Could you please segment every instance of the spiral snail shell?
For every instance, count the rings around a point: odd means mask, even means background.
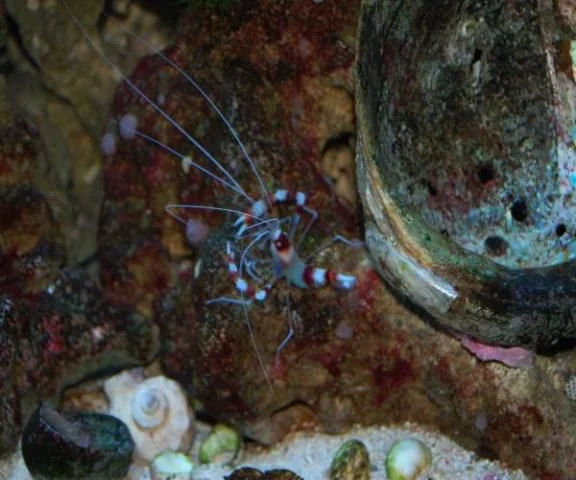
[[[130,371],[125,371],[107,381],[104,388],[110,400],[110,406],[109,413],[123,420],[130,430],[136,444],[135,456],[150,462],[160,453],[167,450],[176,451],[186,451],[190,446],[194,433],[194,420],[193,413],[189,407],[187,397],[179,384],[163,376],[145,378],[142,369],[137,369]]]
[[[165,421],[169,414],[169,409],[168,400],[165,393],[156,387],[151,387],[145,382],[139,386],[135,392],[131,402],[131,408],[132,418],[136,425],[143,429],[152,429],[157,427]]]

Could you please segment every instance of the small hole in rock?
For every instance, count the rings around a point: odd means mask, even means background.
[[[482,184],[486,184],[490,182],[490,181],[494,179],[494,173],[493,169],[491,165],[481,165],[477,170],[477,174],[479,182]]]
[[[513,219],[519,222],[523,222],[527,220],[528,216],[528,207],[524,199],[517,199],[512,205],[510,211]]]
[[[508,245],[507,241],[503,238],[499,236],[490,236],[485,239],[485,249],[487,254],[493,256],[500,256],[505,255],[507,251]]]
[[[354,137],[354,133],[344,131],[330,137],[326,141],[321,151],[322,155],[326,153],[329,149],[338,149],[344,147],[351,147],[351,141]]]
[[[438,195],[437,194],[437,190],[436,188],[430,180],[424,179],[421,182],[423,186],[427,189],[429,194],[432,196]]]
[[[566,233],[567,229],[565,224],[561,223],[556,226],[556,235],[559,237],[563,236]]]
[[[473,65],[475,63],[481,60],[482,59],[483,51],[480,49],[475,49],[472,60],[471,64]]]

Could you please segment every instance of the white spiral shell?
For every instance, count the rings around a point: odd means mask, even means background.
[[[143,429],[151,429],[156,428],[162,424],[167,418],[169,409],[168,400],[164,392],[157,388],[147,385],[147,382],[143,382],[136,390],[131,401],[131,412],[134,423]]]
[[[159,453],[166,451],[188,451],[194,436],[194,415],[189,406],[187,397],[185,392],[177,382],[163,376],[145,378],[143,369],[138,369],[123,372],[107,380],[104,386],[105,391],[110,401],[109,413],[121,419],[129,428],[136,445],[134,457],[150,463]]]

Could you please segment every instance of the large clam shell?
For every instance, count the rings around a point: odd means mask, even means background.
[[[494,249],[492,256],[469,245],[496,229],[515,228],[508,233],[517,241],[518,232],[541,239],[554,228],[552,202],[570,202],[573,189],[568,183],[576,153],[576,88],[574,64],[576,13],[571,0],[503,2],[494,0],[485,1],[441,2],[391,0],[386,2],[365,0],[361,11],[357,76],[358,147],[357,170],[359,191],[366,213],[366,241],[379,273],[395,288],[435,317],[444,327],[486,343],[546,348],[576,336],[576,263],[568,253],[567,262],[534,262],[520,269],[495,258],[503,249]],[[572,236],[576,230],[575,211],[568,209],[566,226]],[[528,256],[545,250],[536,242],[527,246]],[[455,233],[447,237],[442,224]],[[471,220],[476,213],[479,224]]]

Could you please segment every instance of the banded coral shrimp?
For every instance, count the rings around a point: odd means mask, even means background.
[[[188,224],[190,210],[197,210],[200,218],[211,226],[218,223],[213,215],[216,209],[198,208],[198,200],[210,199],[214,205],[233,206],[241,205],[207,241],[199,254],[201,260],[195,264],[192,298],[188,304],[197,307],[199,321],[194,321],[193,331],[181,331],[180,337],[189,336],[197,339],[192,347],[201,350],[199,356],[207,363],[209,357],[214,365],[195,361],[194,375],[216,390],[223,391],[222,396],[231,395],[223,386],[211,378],[236,375],[240,379],[238,372],[254,375],[252,360],[240,357],[231,348],[242,342],[241,338],[249,338],[245,331],[245,305],[233,305],[211,301],[223,297],[239,299],[241,295],[230,277],[232,263],[227,252],[227,243],[238,258],[238,269],[250,270],[244,277],[260,285],[259,280],[269,278],[264,270],[273,270],[273,258],[268,251],[272,225],[286,227],[285,235],[289,241],[292,236],[290,222],[295,220],[295,206],[275,205],[279,208],[270,215],[266,224],[247,225],[242,238],[236,238],[252,206],[266,202],[268,211],[271,203],[279,204],[286,185],[290,187],[303,185],[302,189],[297,188],[289,189],[294,195],[285,195],[296,203],[298,191],[307,192],[312,198],[299,207],[314,208],[320,211],[319,219],[309,228],[317,232],[318,227],[323,234],[306,235],[302,245],[306,253],[312,253],[315,248],[323,245],[323,239],[334,240],[337,220],[328,208],[330,196],[327,188],[320,192],[314,186],[318,179],[301,169],[286,170],[282,149],[277,143],[266,143],[266,155],[260,155],[254,160],[262,178],[260,182],[255,179],[254,172],[243,164],[235,165],[228,151],[228,145],[205,135],[209,151],[220,153],[214,157],[225,159],[223,163],[233,179],[227,177],[220,171],[228,186],[219,181],[206,182],[207,174],[191,167],[186,175],[181,163],[189,164],[188,155],[182,154],[175,163],[173,154],[158,144],[151,145],[152,138],[179,152],[188,152],[189,147],[183,147],[182,140],[173,141],[174,132],[180,134],[177,127],[165,118],[152,129],[148,127],[150,116],[163,118],[161,114],[139,95],[135,93],[125,81],[116,97],[118,118],[127,113],[136,114],[142,127],[137,127],[149,138],[139,135],[129,141],[118,141],[114,162],[106,163],[110,171],[134,174],[135,165],[126,163],[124,172],[118,167],[124,155],[136,155],[135,163],[141,165],[143,174],[138,177],[147,182],[150,191],[144,191],[142,186],[108,174],[110,196],[119,196],[129,188],[141,195],[155,215],[156,236],[159,229],[163,238],[181,238],[183,229],[180,224],[175,234],[175,222],[164,213],[161,218],[157,214],[165,205],[188,204],[189,208],[179,210],[178,215]],[[164,111],[168,112],[182,129],[194,132],[197,139],[203,135],[189,113],[201,112],[207,116],[202,104],[188,101],[190,112],[177,108],[179,100],[192,89],[178,71],[178,90],[170,90],[171,94],[165,98]],[[278,289],[285,282],[278,282],[271,291],[271,297],[260,306],[250,305],[251,318],[256,313],[260,330],[266,330],[265,322],[276,308]],[[320,313],[300,314],[307,324],[314,324],[315,318],[338,309],[337,297],[341,296],[341,291],[327,294]],[[154,74],[137,85],[146,84],[146,92],[156,90],[155,78],[173,69],[157,56],[147,66],[153,65]],[[265,343],[273,345],[272,356],[286,334],[287,325],[284,317],[280,329],[270,320]],[[291,286],[295,299],[293,303],[312,309],[316,299],[312,295],[306,302],[304,293]],[[144,217],[150,214],[138,209],[127,209],[122,217],[129,226],[139,222],[137,215]],[[172,50],[166,55],[179,64],[182,58],[181,51]],[[296,222],[300,224],[298,238],[292,245],[297,246],[307,223]],[[203,168],[210,164],[207,160],[194,157],[194,161]],[[135,98],[131,105],[132,110],[125,109],[125,97]],[[323,260],[327,268],[336,259],[325,256]],[[260,256],[268,261],[268,265],[257,265]],[[344,262],[342,272],[348,271],[353,264]],[[205,121],[199,125],[211,131],[212,125]],[[246,255],[242,254],[251,241],[255,242]],[[303,275],[303,263],[295,262]],[[323,270],[316,270],[318,282]],[[239,218],[243,219],[239,225],[232,225]],[[107,213],[113,210],[108,201]],[[244,198],[247,203],[241,204],[239,198]],[[339,280],[336,276],[337,281],[347,281],[345,276]],[[252,202],[242,195],[243,190]],[[261,344],[260,331],[256,335]],[[264,357],[269,358],[269,353],[264,352]],[[249,149],[255,152],[253,143]],[[261,367],[262,372],[266,375],[266,369]],[[267,189],[262,192],[262,183]],[[286,304],[282,303],[280,313]],[[314,282],[314,274],[309,277]],[[253,300],[254,295],[246,295]],[[309,217],[315,216],[307,211]],[[105,225],[106,230],[113,227]],[[262,289],[256,288],[254,294]],[[235,344],[231,347],[232,338]]]

